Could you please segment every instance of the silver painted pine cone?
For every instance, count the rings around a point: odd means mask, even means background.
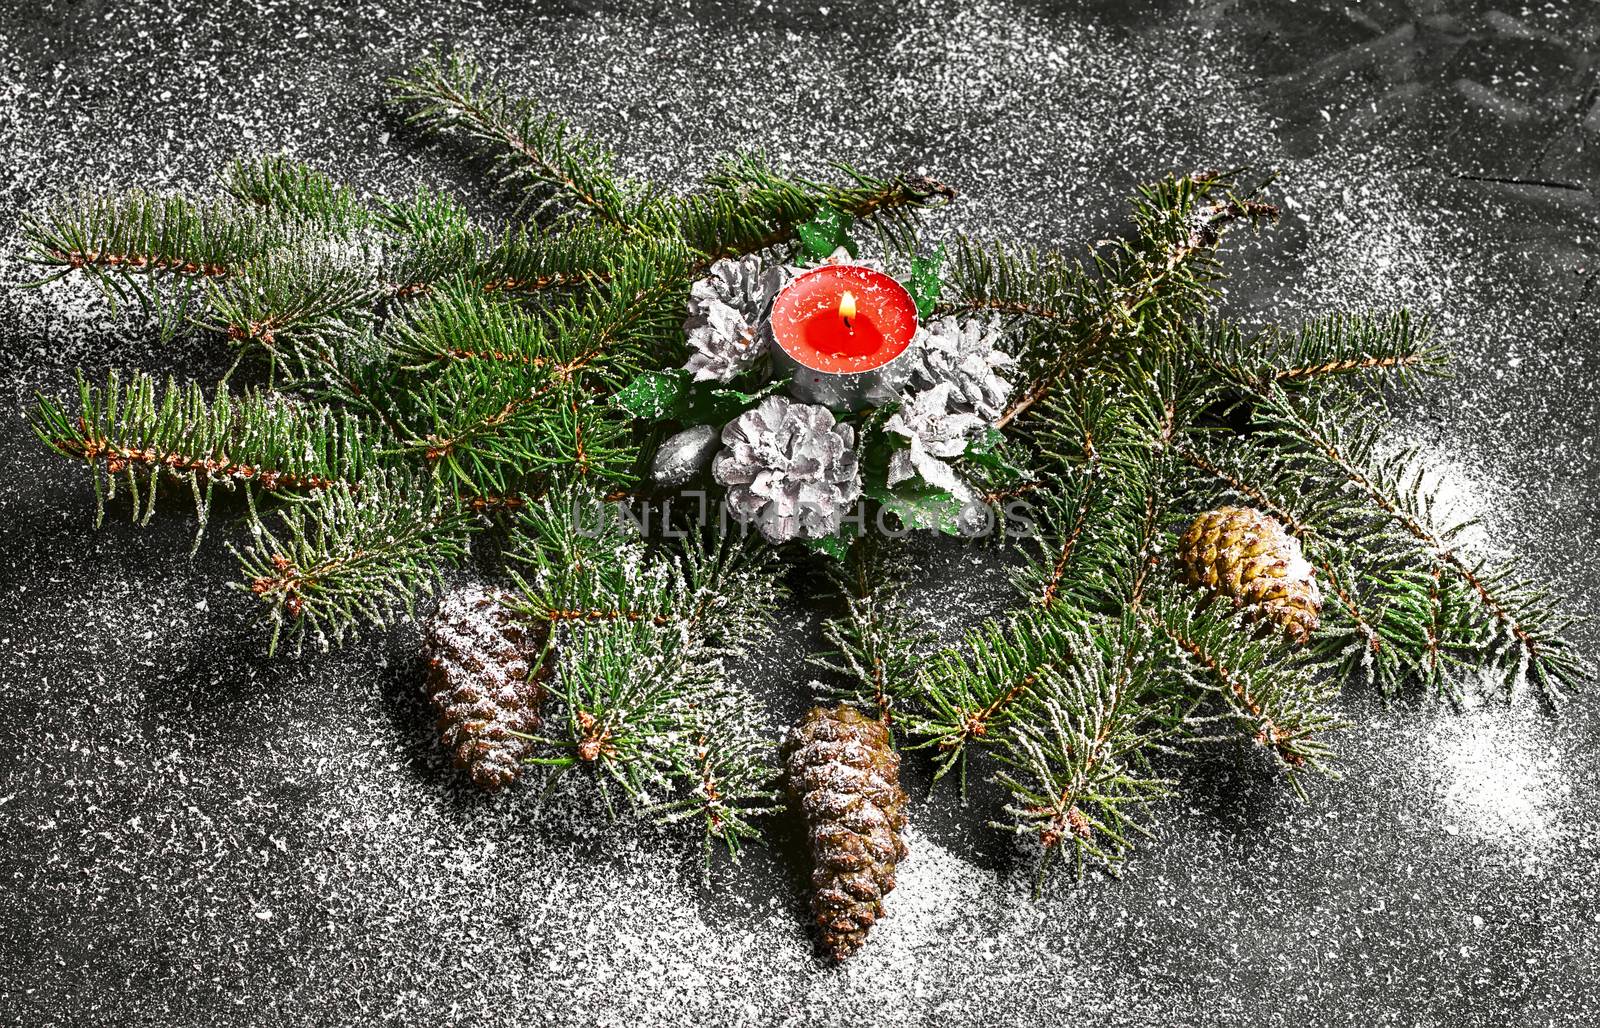
[[[798,403],[781,396],[770,396],[723,428],[723,448],[713,463],[714,480],[728,488],[727,508],[740,521],[756,524],[768,539],[778,544],[795,538],[818,539],[837,533],[843,516],[862,494],[853,426],[836,423],[833,413],[823,406]]]
[[[707,277],[691,286],[685,330],[692,350],[685,368],[693,373],[696,381],[727,382],[752,366],[768,347],[767,319],[774,298],[792,275],[783,265],[766,265],[759,255],[751,254],[737,260],[726,258],[714,262]]]
[[[958,496],[964,495],[967,488],[951,466],[942,458],[954,458],[965,452],[969,440],[981,433],[987,421],[977,414],[955,409],[955,386],[949,382],[942,382],[934,387],[908,396],[884,424],[885,431],[908,438],[910,446],[895,451],[891,456],[886,483],[891,487],[917,475],[931,485],[948,490]]]
[[[947,316],[921,327],[914,341],[913,386],[929,389],[946,382],[952,386],[952,410],[979,415],[986,423],[994,423],[1004,411],[1013,386],[1000,373],[1014,365],[1015,359],[999,348],[1000,332],[996,322],[973,319],[962,321]]]

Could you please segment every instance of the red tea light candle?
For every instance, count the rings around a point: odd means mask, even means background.
[[[829,264],[799,274],[777,297],[770,316],[775,361],[780,371],[791,374],[790,392],[804,401],[859,411],[894,399],[908,372],[901,357],[907,350],[918,327],[915,302],[901,283],[881,272],[861,265]]]

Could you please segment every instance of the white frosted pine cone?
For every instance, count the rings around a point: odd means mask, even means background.
[[[974,319],[961,321],[946,316],[921,327],[913,343],[912,381],[914,386],[930,388],[947,383],[952,387],[952,409],[979,415],[988,424],[994,423],[1004,411],[1013,386],[1001,373],[1015,364],[1015,359],[1000,349],[1000,330],[997,322]]]
[[[707,277],[691,286],[685,330],[692,350],[684,369],[693,372],[696,381],[727,382],[752,366],[768,347],[767,319],[774,298],[793,274],[784,265],[766,265],[759,255],[753,254],[737,259],[723,258],[713,264]]]
[[[931,485],[945,489],[958,496],[965,495],[967,488],[951,466],[943,458],[959,457],[973,438],[985,428],[987,421],[978,414],[957,409],[954,384],[943,382],[927,390],[909,395],[884,424],[885,431],[901,435],[909,440],[909,448],[896,450],[891,456],[886,483],[891,487],[916,475]]]
[[[723,448],[712,464],[714,480],[728,488],[727,508],[739,521],[756,524],[766,538],[778,544],[795,538],[818,539],[837,533],[845,512],[861,497],[861,484],[852,425],[837,423],[832,412],[824,406],[798,403],[782,396],[770,396],[723,428]]]

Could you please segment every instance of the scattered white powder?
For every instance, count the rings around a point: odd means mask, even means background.
[[[1471,445],[1449,445],[1423,435],[1411,440],[1397,430],[1380,448],[1380,454],[1399,456],[1405,451],[1416,450],[1412,472],[1420,471],[1419,492],[1430,499],[1426,509],[1433,527],[1444,532],[1456,526],[1467,526],[1453,537],[1452,545],[1470,557],[1509,558],[1512,554],[1503,541],[1504,486],[1485,475],[1486,463]]]
[[[1419,766],[1440,798],[1446,829],[1510,854],[1530,874],[1545,871],[1571,828],[1566,808],[1575,777],[1554,741],[1554,730],[1550,722],[1535,722],[1502,710],[1484,709],[1457,717],[1436,719],[1426,732]]]
[[[187,562],[188,527],[176,508],[150,530],[88,528],[92,499],[76,470],[40,459],[16,412],[34,389],[69,392],[73,368],[142,367],[213,378],[229,356],[201,337],[167,344],[75,282],[36,292],[0,291],[0,352],[12,443],[0,452],[0,516],[16,532],[0,615],[9,673],[0,682],[0,833],[4,838],[0,1019],[200,1023],[234,1007],[265,1023],[910,1025],[976,1023],[1580,1023],[1592,1019],[1597,861],[1592,790],[1594,713],[1585,705],[1559,728],[1531,706],[1452,717],[1351,698],[1345,782],[1312,781],[1307,805],[1243,761],[1192,770],[1120,883],[1096,874],[1037,903],[1028,896],[1026,857],[983,826],[994,798],[976,781],[970,806],[926,793],[926,762],[907,755],[913,835],[887,917],[851,964],[830,970],[812,956],[800,849],[783,835],[700,884],[700,852],[682,833],[614,822],[586,789],[485,799],[465,789],[434,738],[410,626],[328,657],[266,661],[240,620],[249,603],[219,587],[234,571],[219,542],[235,530],[223,511],[197,561]],[[34,56],[37,40],[0,14],[0,240],[55,194],[101,187],[205,188],[233,153],[288,152],[365,188],[397,196],[424,182],[494,210],[452,148],[424,145],[379,110],[382,78],[432,49],[459,47],[619,148],[619,165],[682,188],[730,147],[764,148],[778,163],[818,172],[823,157],[939,175],[965,194],[929,227],[1077,249],[1123,226],[1126,192],[1153,174],[1246,164],[1280,173],[1285,223],[1256,242],[1237,236],[1227,303],[1243,320],[1293,322],[1331,309],[1407,303],[1430,313],[1457,357],[1457,380],[1400,412],[1434,456],[1450,509],[1489,514],[1491,540],[1537,557],[1559,587],[1597,580],[1593,499],[1597,296],[1566,289],[1574,264],[1596,260],[1592,200],[1454,183],[1449,159],[1402,154],[1409,128],[1376,146],[1362,102],[1390,104],[1388,42],[1409,31],[1451,41],[1481,30],[1465,17],[1431,13],[1386,32],[1364,8],[1336,17],[1341,32],[1373,27],[1300,77],[1260,67],[1262,40],[1240,35],[1233,7],[1182,5],[1135,30],[1051,13],[1048,5],[912,0],[887,18],[841,4],[828,15],[777,6],[730,27],[726,12],[647,18],[609,5],[572,17],[402,2],[333,15],[313,5],[256,0],[251,4],[130,3],[55,30],[48,65]],[[911,601],[946,641],[1011,601],[997,557],[988,550],[919,544],[923,581]],[[783,615],[783,630],[739,668],[784,723],[809,701],[795,651],[815,645],[816,605],[803,595]],[[1451,95],[1532,99],[1510,78]],[[30,275],[12,248],[0,245],[0,283]],[[1302,124],[1308,87],[1328,109]],[[247,39],[230,26],[246,10],[257,17]]]

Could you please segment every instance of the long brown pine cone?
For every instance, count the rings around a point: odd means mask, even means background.
[[[475,785],[494,792],[515,780],[533,744],[515,733],[534,734],[542,724],[540,713],[545,694],[541,681],[548,677],[548,662],[538,675],[531,674],[549,631],[547,624],[529,626],[512,618],[497,596],[478,588],[465,588],[447,595],[427,627],[424,652],[429,667],[427,687],[436,712],[442,742],[452,753],[455,765],[468,771]]]
[[[787,772],[789,790],[804,817],[813,865],[813,910],[824,950],[839,962],[863,946],[870,928],[884,913],[883,899],[894,887],[896,865],[908,853],[901,836],[905,826],[906,796],[899,784],[899,758],[891,747],[887,727],[848,705],[833,709],[814,707],[794,730],[788,742]]]
[[[1318,626],[1322,600],[1312,567],[1303,555],[1300,543],[1275,518],[1250,508],[1222,507],[1198,515],[1181,537],[1178,556],[1189,585],[1231,598],[1237,604],[1247,608],[1253,616],[1273,622],[1295,643],[1306,643]]]

